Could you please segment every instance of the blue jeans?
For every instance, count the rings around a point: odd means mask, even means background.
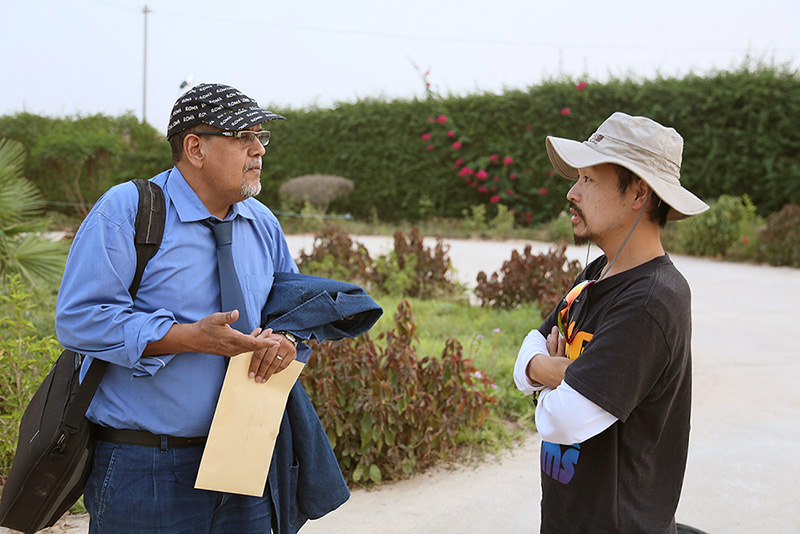
[[[193,446],[165,448],[127,445],[96,441],[93,468],[85,488],[84,503],[90,515],[90,534],[268,534],[271,530],[271,506],[268,490],[262,498],[193,489],[203,450],[203,446]]]

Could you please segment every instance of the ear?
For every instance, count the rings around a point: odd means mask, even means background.
[[[203,145],[199,136],[192,134],[187,134],[183,142],[184,158],[187,163],[198,169],[202,168],[205,160],[205,153]]]
[[[645,204],[652,190],[648,184],[643,180],[640,177],[636,182],[632,184],[631,189],[634,195],[633,198],[632,208],[635,210],[640,210]]]

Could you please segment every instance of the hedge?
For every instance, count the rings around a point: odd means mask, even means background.
[[[280,184],[294,177],[309,174],[333,174],[351,179],[356,186],[349,198],[335,202],[330,209],[364,219],[375,217],[385,221],[417,221],[431,216],[460,217],[475,204],[504,205],[514,210],[520,223],[547,221],[564,209],[569,182],[554,173],[543,146],[546,135],[585,139],[615,110],[648,117],[677,129],[685,139],[682,183],[708,202],[723,194],[749,197],[763,216],[778,211],[785,203],[800,204],[800,78],[790,67],[746,63],[736,70],[653,80],[615,79],[605,83],[573,80],[553,80],[521,90],[441,98],[431,94],[425,99],[383,101],[370,99],[338,104],[332,109],[274,109],[290,119],[271,124],[274,142],[268,146],[261,199],[275,208]],[[151,176],[170,165],[168,145],[156,130],[128,115],[117,118],[101,116],[55,119],[24,114],[0,117],[0,137],[19,139],[31,153],[26,173],[51,201],[77,198],[72,181],[77,175],[83,200],[91,202],[111,184],[136,177]]]

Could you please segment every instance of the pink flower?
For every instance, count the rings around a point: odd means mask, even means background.
[[[454,150],[457,150],[461,148],[462,144],[460,141],[457,141],[453,143],[452,146]]]
[[[506,194],[509,196],[514,196],[515,194],[515,192],[514,191],[509,189],[509,190],[506,191]]]
[[[528,223],[532,222],[532,214],[531,212],[527,212],[526,217],[526,219]]]
[[[462,158],[457,158],[455,165],[459,166],[463,165],[464,161]]]
[[[475,174],[476,178],[482,180],[486,180],[488,177],[488,175],[485,170],[480,170]]]
[[[482,186],[479,186],[477,190],[482,193],[487,193],[488,191],[486,187]]]
[[[490,198],[490,202],[494,204],[496,204],[500,201],[500,197],[499,195],[495,195]]]
[[[436,120],[437,122],[442,124],[446,122],[447,121],[447,117],[444,115],[440,115]]]
[[[576,85],[576,89],[579,91],[581,91],[585,89],[588,85],[586,82],[582,81]]]
[[[540,188],[539,191],[538,191],[540,195],[545,195],[549,192],[547,188],[544,187]]]
[[[517,178],[517,174],[515,173],[511,173],[509,177],[512,181],[513,180]]]
[[[431,134],[429,133],[425,133],[421,135],[421,139],[426,141],[431,139]]]
[[[459,176],[461,177],[465,177],[470,176],[474,173],[473,169],[468,167],[463,167],[459,172]]]
[[[454,137],[455,135],[454,131],[452,130],[450,130],[446,132],[446,136],[449,137]]]
[[[503,159],[503,165],[506,166],[511,165],[513,162],[513,157],[508,156]]]
[[[497,163],[499,159],[498,155],[496,154],[492,154],[489,156],[490,162],[494,163]]]
[[[551,177],[555,174],[553,170],[549,170],[548,172],[547,170],[547,175]]]
[[[496,185],[492,185],[490,188],[491,191],[495,191],[497,190],[497,186]]]
[[[499,182],[501,178],[498,176],[496,176],[492,179],[496,182]]]
[[[434,148],[435,147],[431,144],[428,144],[426,148],[428,151],[432,151]]]
[[[565,107],[561,109],[561,115],[566,117],[571,115],[571,111],[570,108]]]
[[[465,183],[470,184],[472,184],[472,180],[468,177],[465,178]]]

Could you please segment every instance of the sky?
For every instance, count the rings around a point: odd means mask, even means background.
[[[41,1],[0,0],[0,115],[26,112],[54,116],[133,113],[163,132],[182,83],[218,82],[235,86],[267,108],[325,108],[365,98],[407,99],[425,98],[424,72],[435,91],[445,96],[522,89],[546,80],[563,79],[603,82],[611,77],[655,78],[738,68],[747,57],[800,70],[800,0],[673,0],[664,3],[639,0],[568,0],[563,2],[534,0],[406,0],[398,3],[375,0],[301,0],[277,2],[270,0],[107,0]],[[145,18],[147,22],[145,69]]]

